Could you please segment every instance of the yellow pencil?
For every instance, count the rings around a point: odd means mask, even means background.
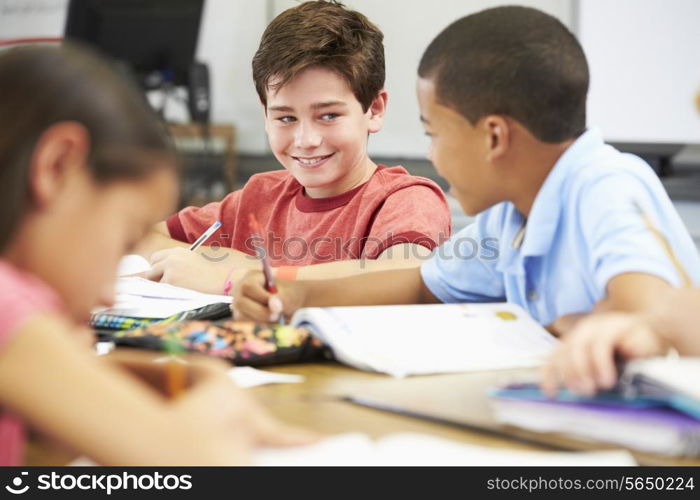
[[[680,276],[684,286],[688,287],[692,286],[692,282],[688,274],[675,253],[669,242],[662,232],[655,227],[651,219],[643,210],[641,206],[638,202],[633,200],[633,204],[638,213],[639,213],[647,228],[656,238],[659,242]]]

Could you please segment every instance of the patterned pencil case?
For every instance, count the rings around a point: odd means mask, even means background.
[[[217,320],[231,317],[230,303],[215,303],[197,309],[185,311],[166,318],[141,318],[97,313],[92,315],[90,319],[90,325],[100,337],[108,337],[113,335],[116,331],[143,328],[156,323],[169,323],[180,322],[186,320]]]
[[[194,320],[181,322],[164,322],[156,323],[140,328],[114,333],[112,339],[117,346],[125,346],[167,351],[174,345],[188,352],[197,352],[225,359],[236,365],[243,366],[256,366],[315,361],[331,357],[330,351],[305,328],[229,320],[215,322]]]

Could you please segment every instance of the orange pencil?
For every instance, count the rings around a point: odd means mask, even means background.
[[[171,398],[175,398],[181,394],[186,389],[187,378],[186,361],[177,355],[184,350],[181,344],[174,339],[167,337],[164,341],[164,346],[165,350],[168,355],[165,368],[165,384],[166,394]]]
[[[170,398],[175,398],[181,394],[185,390],[186,384],[186,370],[182,361],[176,358],[172,358],[168,360],[166,367],[166,390]]]

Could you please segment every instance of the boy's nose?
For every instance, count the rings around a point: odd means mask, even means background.
[[[295,139],[295,147],[302,149],[311,149],[320,146],[322,141],[322,137],[315,127],[309,124],[305,124],[301,123],[297,128],[294,139]]]

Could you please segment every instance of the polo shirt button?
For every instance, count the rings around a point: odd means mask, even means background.
[[[531,289],[530,291],[529,289],[527,296],[528,300],[533,301],[537,300],[538,296],[538,295],[535,289]]]

